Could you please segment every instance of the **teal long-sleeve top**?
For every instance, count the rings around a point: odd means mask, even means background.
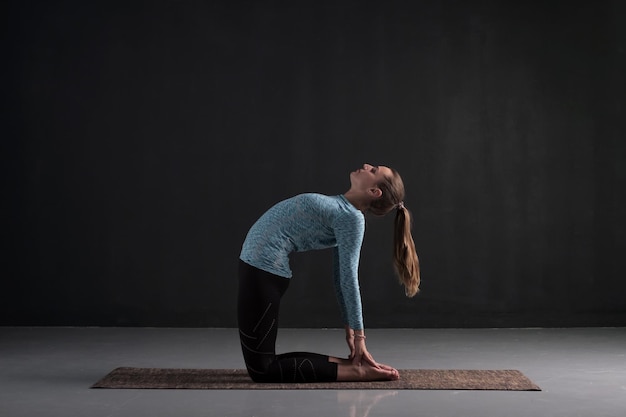
[[[310,193],[305,193],[279,202],[262,215],[250,229],[243,244],[240,259],[257,268],[285,278],[292,278],[292,272],[289,265],[289,254],[293,252],[333,248],[334,284],[336,294],[343,320],[354,330],[363,330],[362,306],[358,278],[358,270],[361,247],[365,228],[365,220],[363,214],[357,209],[342,195],[332,196]]]

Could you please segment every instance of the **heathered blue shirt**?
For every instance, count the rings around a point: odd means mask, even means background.
[[[363,329],[362,309],[358,278],[359,257],[365,228],[365,220],[363,214],[350,203],[343,195],[330,196],[309,193],[296,196],[278,203],[261,216],[249,231],[243,245],[240,260],[260,269],[285,278],[292,278],[288,257],[290,253],[334,247],[334,284],[343,319],[352,329],[359,330]]]

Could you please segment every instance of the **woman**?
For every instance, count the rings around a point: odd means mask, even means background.
[[[243,245],[240,257],[239,272],[238,316],[241,346],[248,373],[255,382],[307,382],[397,380],[400,376],[396,369],[376,362],[366,347],[358,279],[359,258],[365,226],[364,213],[383,215],[395,209],[394,264],[407,296],[411,297],[418,292],[420,280],[419,263],[410,230],[411,218],[408,209],[404,207],[404,185],[398,172],[388,167],[366,165],[350,174],[351,187],[344,195],[328,196],[317,194],[302,194],[278,203],[264,214],[250,229]],[[280,299],[289,285],[291,274],[288,256],[291,252],[319,249],[334,247],[334,280],[336,294],[344,321],[350,355],[347,360],[319,354],[300,352],[276,355],[275,347]]]

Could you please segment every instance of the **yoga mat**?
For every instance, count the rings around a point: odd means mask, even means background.
[[[254,383],[244,369],[184,369],[119,367],[115,369],[90,388],[139,389],[202,389],[225,390],[286,390],[307,389],[343,390],[354,389],[365,390],[369,389],[378,390],[495,390],[542,391],[539,387],[533,383],[522,373],[516,370],[447,370],[421,369],[399,370],[401,378],[397,381],[309,383]]]

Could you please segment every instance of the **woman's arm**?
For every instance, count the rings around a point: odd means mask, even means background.
[[[363,323],[361,298],[358,277],[358,270],[361,246],[364,232],[364,218],[351,213],[344,215],[337,219],[333,226],[334,228],[337,246],[334,252],[334,263],[335,287],[338,300],[343,307],[344,321],[351,329],[360,330],[364,328]]]
[[[345,215],[340,218],[335,225],[335,233],[337,241],[337,247],[335,253],[335,283],[338,300],[342,304],[346,331],[346,340],[350,349],[350,357],[355,365],[360,365],[364,361],[373,366],[379,367],[367,350],[365,342],[365,336],[362,315],[362,308],[358,277],[358,270],[360,254],[364,231],[364,218],[359,216]]]
[[[364,339],[364,331],[363,329],[355,331],[348,323],[348,313],[342,289],[341,282],[340,264],[339,257],[340,259],[338,247],[334,248],[334,282],[336,295],[344,323],[346,342],[350,350],[349,359],[353,361],[356,357],[360,365],[360,361],[358,358],[363,356],[364,346],[359,346],[359,350],[357,355],[356,340]]]
[[[346,306],[346,302],[344,298],[343,293],[341,286],[341,275],[340,271],[339,250],[336,246],[333,250],[333,280],[336,298],[339,305],[341,315],[343,322],[347,328],[349,328],[348,321],[348,314]]]

